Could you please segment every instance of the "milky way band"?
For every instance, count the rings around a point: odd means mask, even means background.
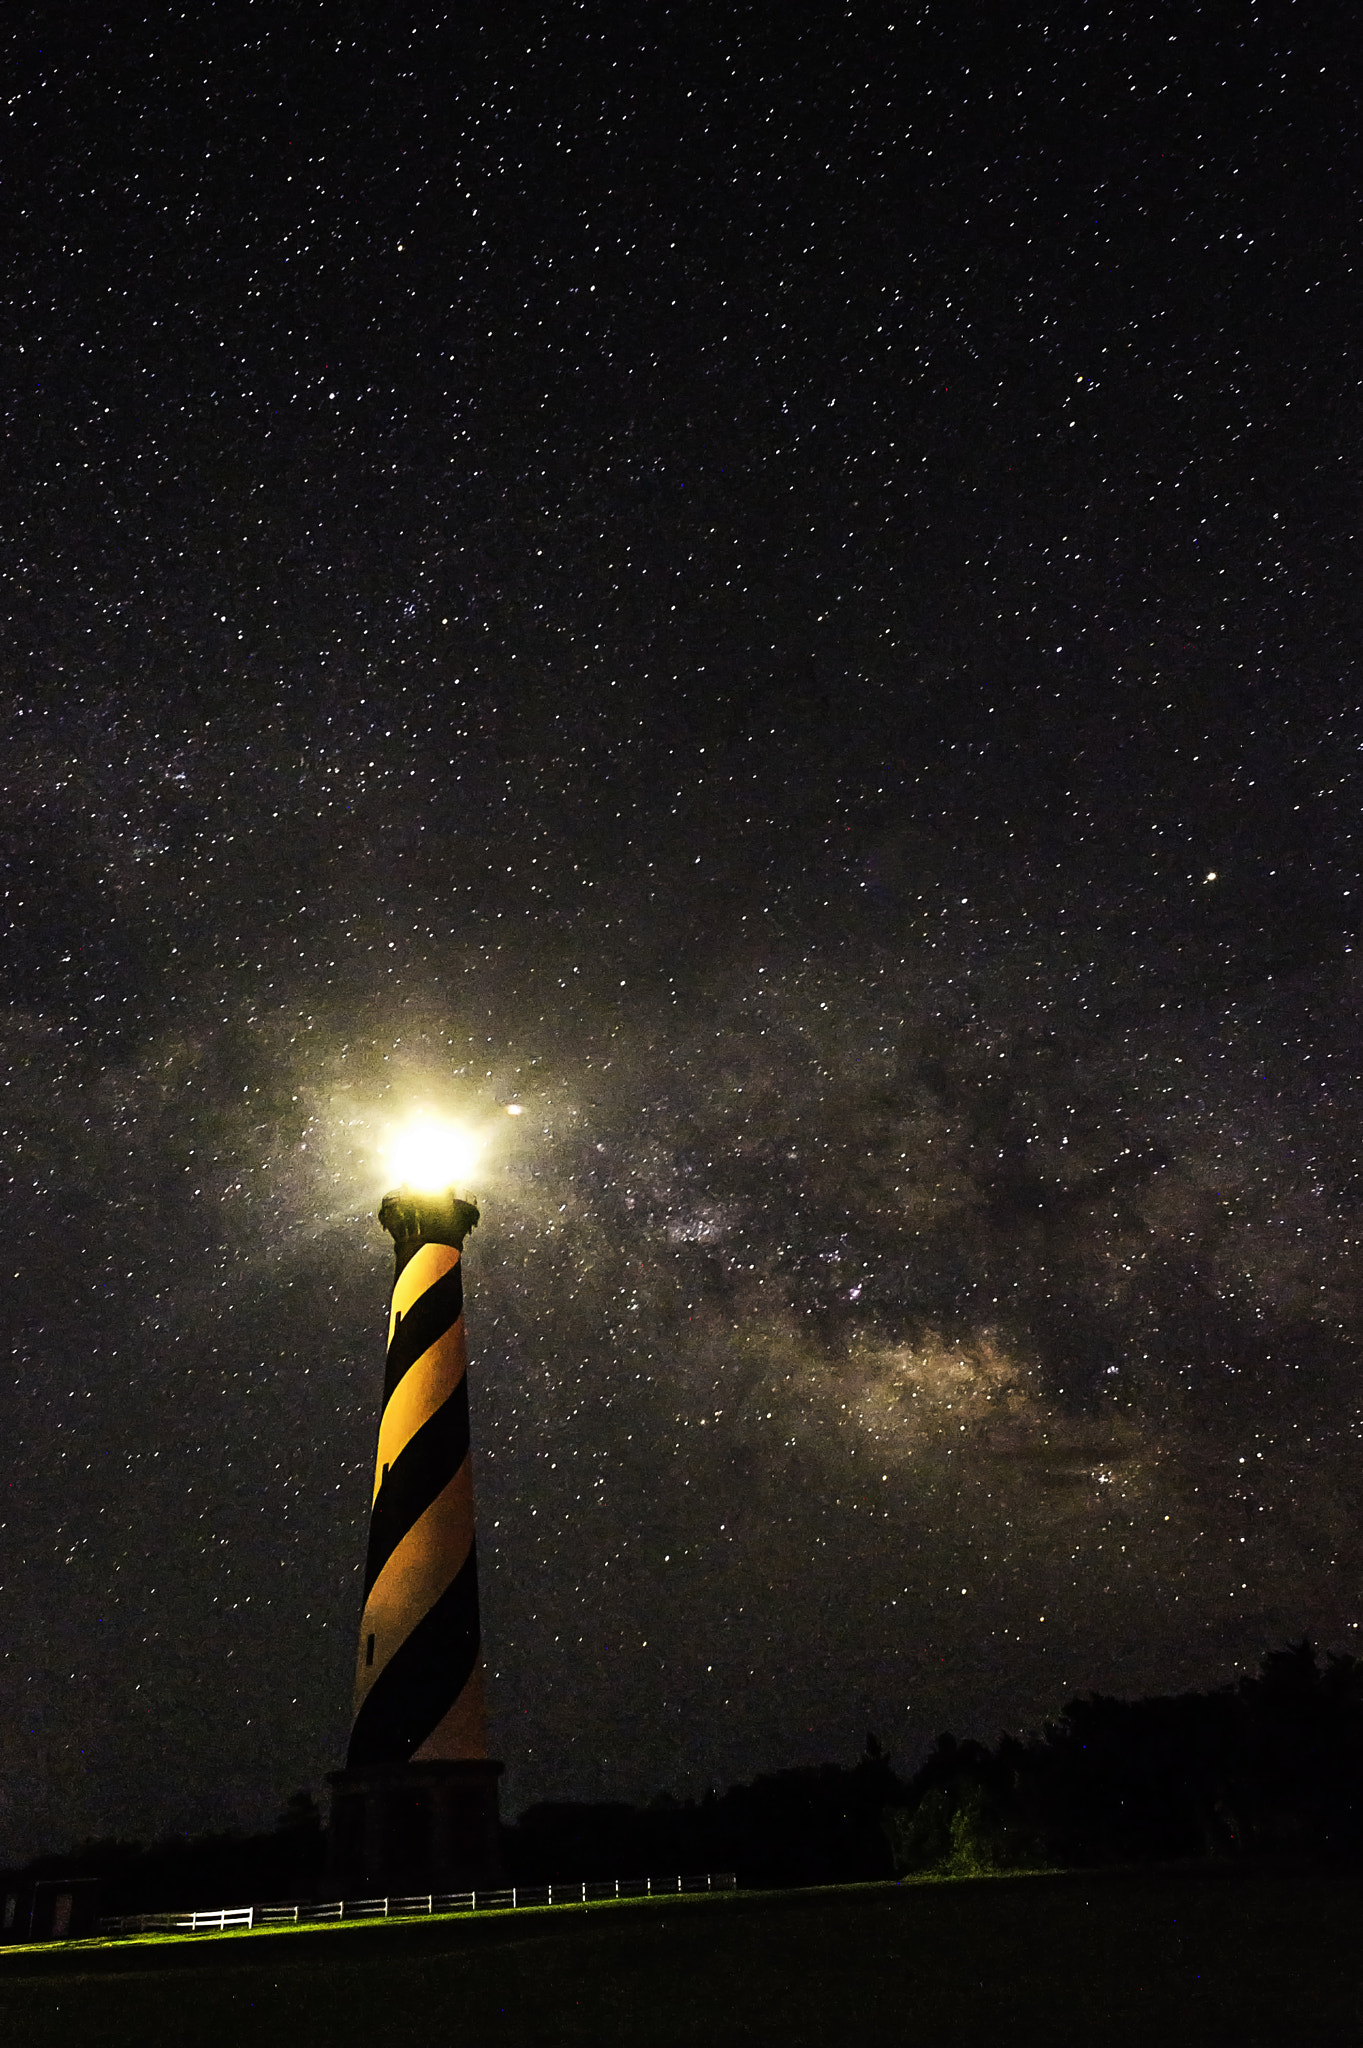
[[[450,1244],[422,1243],[402,1265],[393,1292],[385,1384],[372,1502],[348,1769],[417,1761],[480,1758],[486,1755],[460,1252]]]

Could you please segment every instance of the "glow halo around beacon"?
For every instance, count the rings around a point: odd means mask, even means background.
[[[423,1194],[442,1193],[466,1182],[484,1148],[478,1137],[457,1123],[428,1116],[418,1116],[392,1135],[384,1156],[391,1181]]]

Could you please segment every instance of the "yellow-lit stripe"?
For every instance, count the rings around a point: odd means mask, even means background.
[[[377,1498],[385,1465],[393,1463],[416,1431],[454,1391],[466,1370],[466,1351],[462,1316],[405,1374],[391,1396],[381,1419],[372,1497]]]
[[[381,1671],[411,1631],[455,1578],[466,1558],[474,1537],[474,1510],[470,1460],[466,1457],[456,1474],[409,1531],[387,1561],[372,1589],[361,1619],[354,1702],[355,1715]],[[374,1663],[365,1662],[369,1635],[375,1638]]]

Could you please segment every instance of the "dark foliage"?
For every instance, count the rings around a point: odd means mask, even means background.
[[[886,1805],[904,1798],[906,1790],[873,1737],[862,1759],[851,1769],[829,1764],[760,1776],[751,1783],[684,1803],[663,1796],[646,1807],[557,1803],[531,1807],[505,1835],[508,1859],[515,1880],[529,1884],[585,1878],[732,1870],[745,1885],[791,1885],[845,1881],[891,1875],[891,1856],[881,1821]]]
[[[897,1869],[971,1871],[1045,1863],[1078,1865],[1262,1852],[1358,1853],[1363,1850],[1363,1667],[1352,1657],[1329,1657],[1322,1667],[1308,1641],[1264,1657],[1259,1675],[1208,1693],[1126,1702],[1095,1695],[1069,1702],[1058,1721],[1025,1742],[1004,1736],[993,1749],[944,1737],[910,1784],[908,1800],[886,1811],[886,1829]]]
[[[148,1912],[252,1903],[266,1900],[307,1899],[314,1896],[323,1865],[324,1837],[321,1816],[312,1795],[302,1791],[291,1796],[273,1831],[256,1835],[225,1833],[177,1837],[150,1845],[112,1840],[89,1841],[62,1855],[36,1858],[15,1876],[29,1879],[52,1877],[94,1877],[100,1880],[100,1912],[108,1914]]]

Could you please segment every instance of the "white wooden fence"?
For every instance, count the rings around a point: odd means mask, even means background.
[[[659,1878],[621,1879],[459,1892],[331,1901],[318,1904],[260,1904],[172,1913],[156,1913],[103,1917],[96,1923],[101,1936],[158,1932],[202,1933],[334,1921],[418,1916],[538,1907],[578,1906],[607,1900],[731,1890],[736,1886],[735,1874],[727,1872]]]

